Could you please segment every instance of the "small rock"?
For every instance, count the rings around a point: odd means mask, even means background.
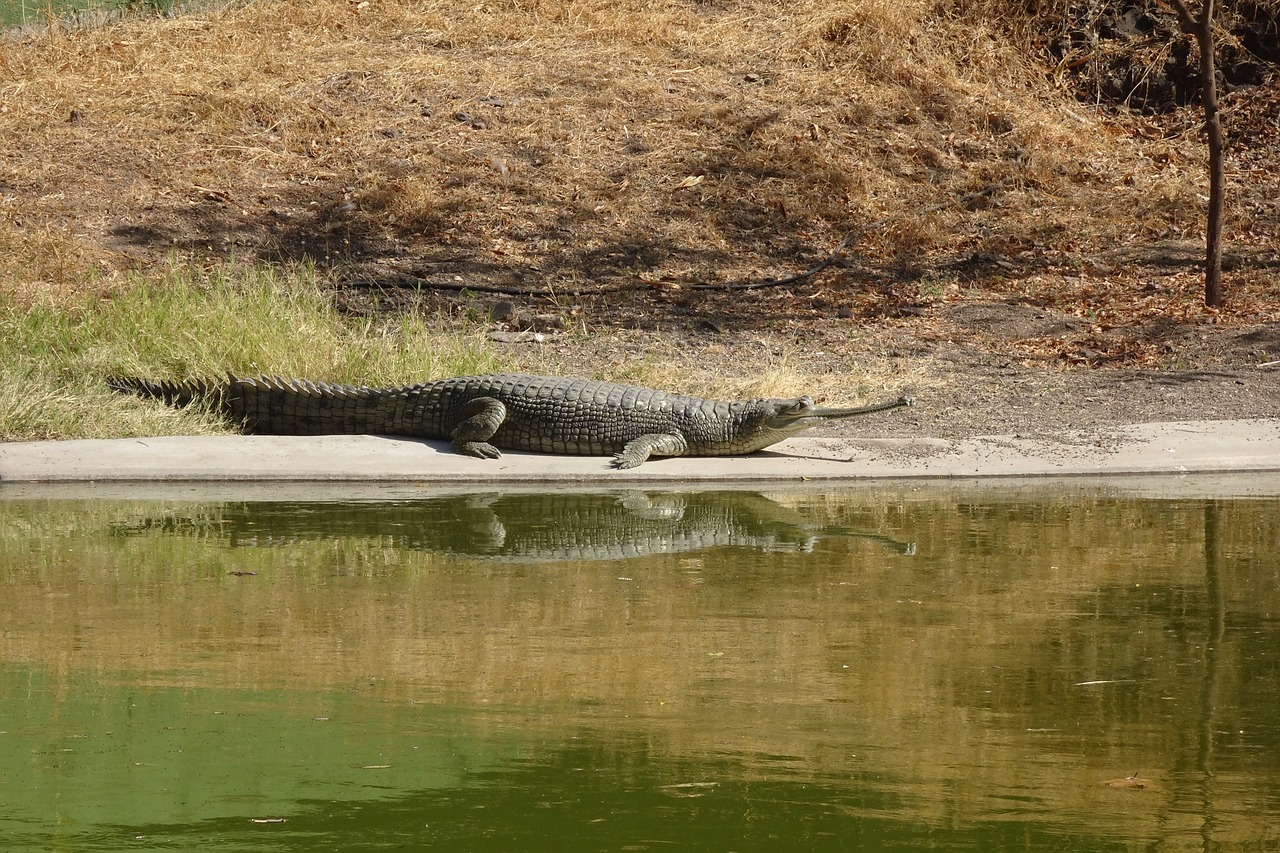
[[[518,315],[518,310],[516,304],[510,300],[500,300],[490,307],[490,320],[494,322],[505,323],[513,321]]]
[[[536,314],[529,323],[529,328],[536,332],[548,332],[563,331],[566,326],[565,320],[562,316],[555,314]]]

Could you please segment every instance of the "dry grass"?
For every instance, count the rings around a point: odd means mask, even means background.
[[[80,32],[43,31],[0,50],[0,135],[25,142],[1,167],[0,278],[11,291],[73,291],[91,270],[104,277],[173,252],[200,258],[311,258],[340,277],[416,276],[508,283],[590,284],[619,279],[724,279],[793,269],[854,228],[887,216],[888,226],[867,236],[858,250],[880,259],[1041,241],[1098,246],[1128,235],[1177,236],[1193,226],[1199,153],[1184,143],[1135,139],[1049,89],[1020,41],[1014,7],[877,0],[770,2],[372,2],[256,3],[165,20],[133,20]],[[999,207],[915,212],[999,184]]]

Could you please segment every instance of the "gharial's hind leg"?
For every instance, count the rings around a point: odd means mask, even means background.
[[[453,430],[451,438],[455,452],[480,458],[496,459],[501,456],[500,451],[488,442],[501,426],[506,416],[506,407],[500,400],[490,397],[478,397],[467,402],[462,409],[463,420]]]

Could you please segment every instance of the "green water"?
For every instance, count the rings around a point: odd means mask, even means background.
[[[473,494],[316,501],[162,497],[65,500],[0,488],[0,849],[9,850],[1023,850],[1280,850],[1280,499],[1280,480],[1247,497],[1145,497],[1105,485],[1050,489],[878,487],[846,492]]]

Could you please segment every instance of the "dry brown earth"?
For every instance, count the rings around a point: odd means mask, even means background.
[[[1175,322],[1159,316],[1140,324],[1103,331],[1080,315],[973,288],[963,294],[920,309],[919,313],[867,322],[841,318],[831,306],[799,312],[794,307],[773,317],[759,298],[655,307],[646,299],[632,319],[644,328],[596,328],[594,334],[551,338],[543,345],[514,345],[531,369],[570,373],[624,375],[629,361],[667,365],[674,384],[698,385],[697,377],[742,375],[744,365],[783,365],[811,377],[817,395],[835,399],[881,399],[906,391],[917,396],[916,408],[860,419],[826,431],[830,434],[956,437],[997,434],[1048,436],[1138,422],[1280,417],[1280,326],[1275,323]],[[786,303],[813,301],[796,294]],[[595,317],[591,307],[574,316]],[[616,301],[600,310],[616,311]]]

